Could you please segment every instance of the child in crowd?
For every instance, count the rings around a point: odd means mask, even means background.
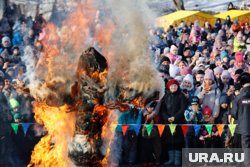
[[[203,121],[203,116],[201,108],[199,104],[199,98],[196,96],[195,96],[191,98],[191,102],[187,109],[186,109],[184,113],[185,119],[188,124],[201,124]],[[186,137],[186,147],[189,148],[196,148],[197,146],[197,139],[195,137],[195,132],[193,127],[191,126],[189,126],[188,131]]]
[[[150,135],[149,136],[146,129],[143,125],[142,131],[141,150],[141,156],[142,162],[144,167],[147,167],[155,165],[160,165],[161,147],[161,139],[157,130],[157,128],[155,125],[153,128]],[[157,104],[157,102],[156,101],[152,101],[146,106],[144,111],[143,112],[143,123],[146,124],[157,124],[159,123],[159,119],[157,116],[157,115],[152,119],[149,118],[149,115],[152,114]]]

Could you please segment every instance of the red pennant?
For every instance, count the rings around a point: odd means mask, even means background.
[[[186,137],[188,130],[189,126],[187,125],[183,125],[181,126],[184,136]]]
[[[122,132],[125,137],[127,131],[129,127],[129,125],[122,125]]]
[[[162,136],[165,126],[166,125],[157,125],[157,127],[159,132],[160,138]]]

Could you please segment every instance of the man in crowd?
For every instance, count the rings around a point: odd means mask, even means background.
[[[243,150],[245,154],[244,163],[246,167],[249,167],[250,165],[250,158],[249,160],[250,154],[250,108],[250,74],[248,73],[243,73],[240,77],[239,79],[240,83],[242,86],[240,93],[233,102],[232,110],[231,112],[233,117],[238,120],[238,125],[239,133],[241,134],[242,146]]]

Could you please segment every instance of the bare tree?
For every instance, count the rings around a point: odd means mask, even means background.
[[[183,0],[173,0],[176,10],[185,10],[184,5],[184,4]]]

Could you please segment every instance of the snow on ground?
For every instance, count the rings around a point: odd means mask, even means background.
[[[240,6],[240,5],[242,2],[242,0],[201,0],[184,0],[184,5],[186,10],[200,10],[207,11],[222,12],[226,11],[228,6],[229,2],[231,2],[236,6]]]
[[[183,0],[184,2],[184,6],[186,10],[195,10],[208,11],[212,11],[217,13],[226,11],[229,3],[231,2],[236,6],[240,6],[243,0]],[[155,11],[158,15],[162,15],[167,14],[175,10],[175,8],[172,0],[148,0],[148,3],[151,9]],[[244,0],[246,1],[250,1],[250,0]]]

